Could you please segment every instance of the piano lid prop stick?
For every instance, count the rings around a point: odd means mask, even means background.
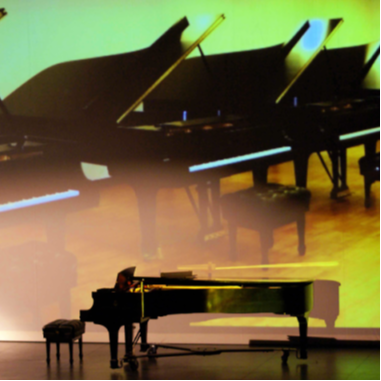
[[[295,268],[318,267],[334,267],[339,266],[339,262],[335,261],[330,262],[322,262],[300,263],[291,263],[263,265],[234,266],[223,267],[211,266],[211,264],[193,265],[192,267],[188,266],[177,266],[178,270],[190,270],[188,269],[197,270],[203,270],[208,271],[212,268],[214,270],[229,270],[246,269],[269,268]]]
[[[188,47],[186,49],[173,65],[168,69],[147,89],[127,110],[118,118],[117,123],[120,124],[125,118],[129,114],[145,99],[147,95],[151,93],[157,86],[160,83],[189,55],[212,31],[218,27],[225,18],[223,14],[218,17],[206,31],[193,43]]]
[[[144,279],[142,279],[140,283],[141,289],[141,320],[143,320],[145,316],[144,299]]]

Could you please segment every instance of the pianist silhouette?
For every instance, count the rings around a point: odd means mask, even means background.
[[[136,282],[133,282],[133,278],[136,267],[131,267],[125,269],[118,273],[114,289],[118,292],[124,292],[129,290],[136,285]]]

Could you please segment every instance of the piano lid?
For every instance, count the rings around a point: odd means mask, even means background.
[[[318,45],[313,51],[313,52],[305,63],[299,69],[296,74],[290,82],[278,97],[275,102],[278,105],[281,101],[293,86],[298,79],[309,66],[318,54],[326,45],[340,26],[344,21],[343,19],[333,19],[329,21],[329,22],[325,37],[322,40]]]
[[[172,65],[165,70],[138,99],[118,118],[117,123],[119,123],[132,111],[142,102],[144,98],[156,88],[177,66],[199,45],[224,19],[226,17],[224,15],[220,15],[195,41],[180,41],[181,49],[177,51],[178,57],[173,56],[173,61]],[[151,46],[154,48],[155,53],[164,54],[162,49],[166,47],[159,42],[163,39],[159,39],[156,43]],[[155,62],[155,70],[161,70],[157,67],[159,62]],[[147,82],[151,79],[149,78]]]
[[[55,118],[70,120],[75,119],[111,123],[121,123],[144,99],[152,91],[225,19],[221,14],[209,27],[200,32],[190,41],[184,41],[183,33],[190,24],[185,16],[165,32],[161,37],[148,48],[134,52],[102,57],[67,62],[52,66],[33,77],[5,99],[5,103],[12,114],[38,117]]]
[[[0,99],[0,113],[3,112],[4,114],[8,114],[8,111],[3,102],[1,98]],[[0,20],[7,15],[7,14],[4,8],[0,8]]]

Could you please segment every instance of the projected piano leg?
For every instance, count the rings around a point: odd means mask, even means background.
[[[329,154],[331,160],[332,166],[332,179],[333,187],[331,191],[330,196],[332,199],[336,199],[339,195],[339,181],[340,177],[339,168],[339,152],[335,150],[336,151],[330,151]]]
[[[305,153],[299,152],[295,154],[294,163],[295,184],[299,187],[307,187],[308,166],[308,162],[310,154],[311,153]]]
[[[307,341],[308,321],[308,313],[306,314],[297,316],[298,321],[299,323],[300,343],[300,358],[303,359],[307,359]]]
[[[257,166],[252,170],[253,179],[253,182],[255,186],[268,183],[267,182],[268,170],[268,166],[265,164]]]
[[[138,205],[140,222],[141,240],[141,251],[144,259],[149,260],[156,258],[158,253],[158,247],[156,239],[156,199],[158,191],[158,188],[149,184],[143,184],[141,185],[134,185],[134,189]]]
[[[346,190],[348,189],[347,180],[347,151],[346,149],[342,149],[341,151],[340,149],[340,154],[339,158],[340,162],[341,184],[340,187],[341,190]]]
[[[48,246],[55,251],[65,251],[66,222],[66,215],[63,213],[56,212],[49,215],[45,215],[44,219],[45,227],[47,242]]]
[[[222,230],[220,199],[220,179],[216,179],[206,182],[198,183],[197,188],[198,198],[199,204],[197,213],[199,218],[200,225],[199,238],[200,242],[204,242],[219,236],[217,232]],[[212,225],[209,224],[209,211],[212,221]]]

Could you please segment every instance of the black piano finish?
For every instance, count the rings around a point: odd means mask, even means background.
[[[142,348],[148,350],[147,337],[147,324],[149,319],[156,319],[167,315],[197,313],[235,313],[246,314],[270,312],[274,313],[294,316],[298,319],[300,332],[300,358],[307,358],[307,324],[308,316],[313,306],[313,280],[273,280],[269,279],[247,280],[195,280],[136,277],[132,280],[141,283],[148,288],[146,292],[117,292],[113,289],[100,289],[92,294],[94,302],[91,310],[80,310],[80,319],[85,322],[91,322],[104,326],[109,332],[112,369],[119,366],[117,349],[118,333],[121,326],[125,326],[126,344],[126,358],[131,358],[133,349],[133,339],[132,335],[133,323],[141,323]]]

